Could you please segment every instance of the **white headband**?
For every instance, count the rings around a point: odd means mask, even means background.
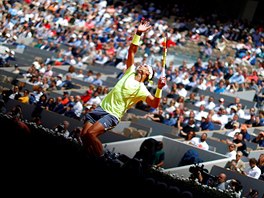
[[[148,67],[149,73],[148,79],[151,80],[153,77],[153,68],[151,67],[152,66],[146,65]]]

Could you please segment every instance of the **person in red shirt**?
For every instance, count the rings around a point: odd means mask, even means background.
[[[63,93],[63,97],[61,103],[61,104],[66,105],[68,102],[69,104],[69,92],[65,91]]]
[[[246,82],[251,82],[251,80],[255,80],[253,81],[258,82],[258,75],[256,71],[254,70],[250,76],[249,74],[246,78]]]

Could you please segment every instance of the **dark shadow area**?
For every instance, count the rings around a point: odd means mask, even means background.
[[[60,196],[72,193],[76,195],[82,194],[88,196],[107,196],[124,197],[125,195],[136,196],[149,196],[149,195],[169,197],[201,197],[209,195],[208,192],[203,191],[190,181],[177,180],[172,178],[158,170],[144,166],[139,160],[131,159],[124,155],[106,151],[103,157],[94,159],[88,156],[81,145],[74,141],[63,137],[55,133],[51,130],[34,124],[30,122],[22,122],[11,116],[0,114],[0,121],[2,129],[0,138],[1,152],[1,177],[2,189],[7,191],[10,196],[14,194],[39,196],[39,195],[59,193]],[[215,197],[229,197],[218,192]]]

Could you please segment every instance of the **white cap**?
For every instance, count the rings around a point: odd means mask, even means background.
[[[61,73],[56,76],[62,78],[63,78],[63,75]]]
[[[39,62],[35,61],[32,63],[34,65],[37,70],[38,68],[39,70],[40,66]]]
[[[214,80],[218,77],[214,76],[211,76],[210,79],[212,80]]]

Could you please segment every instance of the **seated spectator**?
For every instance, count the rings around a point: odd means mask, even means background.
[[[221,190],[225,190],[227,185],[226,183],[226,179],[227,177],[224,173],[220,173],[217,177],[216,175],[216,180],[211,183],[209,183],[209,181],[206,182],[207,184],[208,185],[216,188]],[[199,170],[198,175],[198,181],[201,183],[205,183],[203,176],[203,175]]]
[[[72,83],[72,79],[71,75],[66,75],[66,79],[63,81],[62,82],[62,83],[58,85],[58,88],[65,89],[73,89],[74,88],[74,84]]]
[[[257,165],[257,160],[255,158],[251,158],[250,157],[249,162],[250,167],[249,167],[243,172],[242,173],[247,176],[257,179],[259,179],[260,175],[261,175],[261,171],[259,167]]]
[[[183,137],[187,136],[188,133],[192,131],[197,132],[199,131],[199,129],[197,126],[196,128],[195,121],[194,119],[190,119],[187,125],[183,127],[179,134],[182,138]]]
[[[176,101],[173,99],[172,99],[169,104],[169,105],[165,110],[166,113],[173,113],[173,110],[174,112],[176,108],[175,105]]]
[[[184,113],[185,117],[184,120],[182,124],[183,127],[187,125],[190,119],[194,119],[195,121],[195,114],[193,110],[191,110],[189,111],[186,107],[185,111],[186,110]]]
[[[158,141],[157,144],[156,149],[157,149],[155,154],[155,158],[153,164],[154,166],[158,167],[162,167],[164,166],[165,154],[164,150],[163,149],[163,143],[162,141]]]
[[[178,85],[178,91],[177,89],[176,94],[185,98],[187,96],[187,92],[185,88],[184,89],[184,84],[180,83]]]
[[[53,111],[60,114],[64,113],[64,105],[60,102],[62,102],[62,96],[61,98],[60,96],[56,98],[55,106],[54,107]]]
[[[35,89],[30,95],[29,98],[29,102],[30,104],[37,103],[42,95],[44,94],[44,91],[42,87],[40,86],[36,87],[36,91]]]
[[[243,71],[239,69],[237,72],[238,73],[236,73],[232,76],[231,77],[229,80],[230,83],[236,83],[241,84],[245,82],[245,79],[243,75]]]
[[[168,98],[166,97],[162,97],[160,104],[160,107],[164,110],[169,107],[168,102]]]
[[[86,77],[85,75],[83,79],[85,82],[92,83],[94,81],[93,72],[92,70],[89,70],[86,75]]]
[[[215,183],[214,182],[214,187],[218,188],[216,189],[225,190],[226,188],[226,180],[227,176],[223,173],[220,173],[217,177],[217,179]]]
[[[226,169],[229,170],[233,171],[237,171],[237,163],[235,159],[232,160],[227,162],[225,166]]]
[[[191,144],[201,149],[205,150],[209,150],[209,146],[206,141],[207,137],[207,135],[208,134],[204,133],[200,136],[202,137],[195,137],[191,139],[190,144]]]
[[[243,155],[244,154],[240,151],[237,151],[236,155],[236,159],[234,160],[228,161],[226,165],[225,164],[225,168],[227,168],[227,169],[235,171],[240,173],[244,171],[245,169],[245,161],[244,163],[241,159]]]
[[[81,99],[84,104],[91,99],[93,91],[89,89],[89,91],[88,89],[84,95],[81,95]]]
[[[219,94],[225,92],[226,90],[225,84],[223,80],[222,80],[215,86],[214,93],[218,93]]]
[[[101,79],[102,74],[101,73],[97,73],[96,76],[92,82],[92,84],[96,85],[97,86],[102,86],[103,85],[103,81]]]
[[[213,114],[212,119],[213,122],[217,124],[220,124],[221,125],[221,129],[225,128],[224,127],[228,122],[228,118],[226,114],[226,110],[222,108],[220,108],[218,112],[216,113],[218,114]]]
[[[207,104],[206,103],[205,108],[211,110],[215,108],[216,106],[216,104],[214,102],[214,97],[210,96],[208,99]]]
[[[46,108],[45,109],[49,111],[52,111],[54,108],[56,104],[55,103],[54,98],[50,97],[50,99],[49,97],[47,101]]]
[[[209,115],[205,118],[206,117],[202,117],[201,125],[200,126],[202,131],[209,131],[214,130],[214,125],[212,121],[212,117],[213,116]]]
[[[9,96],[9,99],[18,100],[19,97],[20,99],[21,95],[19,91],[21,90],[19,90],[19,86],[15,86],[14,85],[13,90],[9,90],[9,93],[6,94]]]
[[[261,123],[260,116],[256,116],[255,119],[255,121],[252,125],[252,127],[264,126],[264,124],[262,121]]]
[[[236,140],[234,137],[233,141],[232,141],[228,139],[226,140],[227,144],[231,144],[234,143],[237,149],[237,151],[241,151],[243,154],[243,155],[247,157],[248,156],[247,147],[245,142],[243,138],[243,135],[240,133],[239,133],[236,138]]]
[[[240,131],[240,126],[239,122],[234,122],[233,125],[233,129],[229,131],[228,131],[224,134],[230,137],[234,138],[234,136],[237,132],[240,133],[241,129]]]
[[[196,101],[194,104],[195,106],[200,107],[202,105],[206,105],[205,96],[206,95],[200,95],[199,101]]]
[[[259,133],[257,137],[255,137],[252,141],[253,143],[257,143],[259,147],[264,147],[264,131],[263,131]]]
[[[177,118],[175,118],[173,113],[165,113],[164,117],[163,124],[165,124],[169,126],[175,126],[177,122],[176,123]]]
[[[181,130],[182,130],[184,125],[183,126],[184,119],[184,115],[179,115],[179,116],[176,122],[175,126],[177,129],[177,135],[181,136],[179,135],[181,134],[179,134]]]
[[[226,157],[227,155],[230,160],[235,160],[236,158],[236,153],[237,155],[236,148],[235,144],[229,144],[228,147],[228,152],[226,153]]]
[[[196,95],[193,91],[192,94],[191,92],[188,98],[187,96],[187,99],[183,102],[193,104],[194,105],[196,101],[197,101],[195,97],[196,97]]]
[[[242,124],[240,128],[240,133],[242,133],[244,141],[250,141],[251,137],[247,130],[247,126],[244,124]]]
[[[232,120],[231,120],[226,124],[224,128],[227,129],[233,129],[233,127],[234,123],[238,121],[239,118],[237,114],[234,114],[232,118]]]
[[[101,103],[101,100],[99,95],[100,95],[98,91],[95,91],[92,95],[92,96],[85,104],[86,106],[90,106],[94,104],[97,106]]]
[[[70,100],[69,99],[70,96],[68,91],[65,91],[64,90],[63,95],[61,103],[64,105],[68,104]]]
[[[202,117],[207,117],[208,113],[208,112],[205,111],[205,106],[204,105],[200,105],[199,110],[200,111],[195,111],[195,120],[200,121],[202,120]]]
[[[183,143],[188,144],[190,144],[191,139],[196,136],[196,133],[194,131],[190,131],[185,137],[184,141],[183,142]]]
[[[73,110],[74,114],[74,118],[79,119],[81,115],[83,109],[82,100],[81,102],[81,97],[78,95],[76,95],[74,99],[75,105],[74,103]]]
[[[153,121],[163,123],[164,118],[163,114],[163,110],[160,108],[159,108],[157,113],[148,113],[142,117],[148,119],[149,119]]]
[[[25,89],[23,93],[23,96],[19,97],[18,99],[20,102],[28,104],[29,102],[29,92],[30,94],[29,90]]]
[[[251,114],[249,119],[244,122],[248,128],[254,127],[253,126],[253,125],[256,121],[256,115],[255,114]]]
[[[217,113],[218,112],[220,108],[225,108],[225,104],[224,106],[225,101],[224,98],[220,98],[218,101],[218,103],[214,109]]]

